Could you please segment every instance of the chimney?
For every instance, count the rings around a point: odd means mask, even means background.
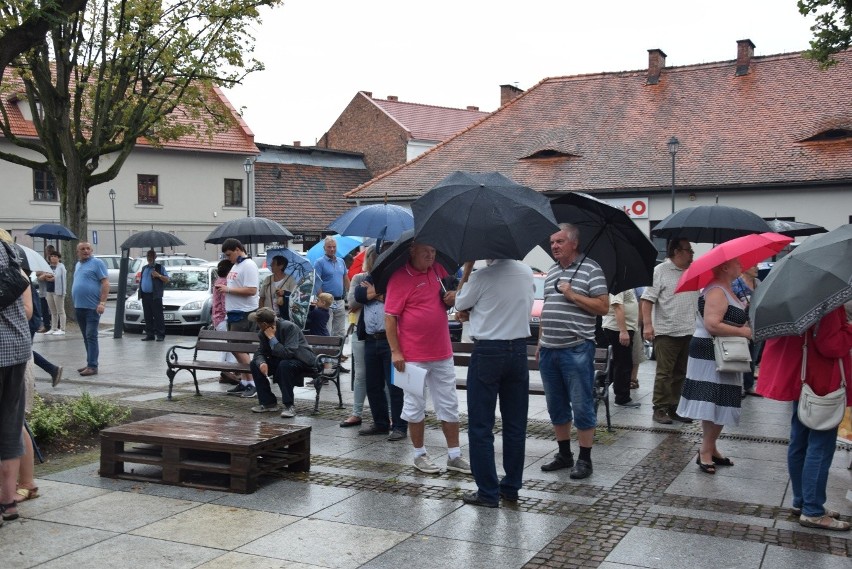
[[[505,84],[500,86],[500,106],[504,105],[525,92],[521,88],[520,90],[517,86]]]
[[[390,95],[388,95],[387,100],[390,101],[398,101],[398,96]]]
[[[649,58],[649,62],[647,79],[646,84],[651,85],[658,85],[661,72],[665,67],[665,61],[666,55],[661,49],[648,49]]]
[[[479,107],[477,106],[467,106],[466,109],[470,111],[479,111]]]
[[[754,55],[754,50],[755,46],[750,39],[737,40],[737,47],[736,76],[741,76],[749,74],[750,62]]]
[[[299,147],[301,146],[301,142],[299,141],[294,141],[293,144],[294,147]]]

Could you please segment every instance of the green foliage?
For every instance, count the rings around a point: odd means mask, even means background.
[[[108,426],[124,421],[130,414],[130,410],[112,403],[104,399],[94,398],[85,391],[79,398],[69,405],[70,415],[75,425],[89,433],[93,434]]]
[[[37,441],[45,443],[67,435],[70,421],[70,414],[67,406],[63,404],[48,404],[37,394],[35,394],[33,407],[27,419],[29,425]]]
[[[815,38],[810,41],[811,49],[805,54],[810,58],[816,60],[823,69],[836,64],[837,62],[833,55],[849,48],[852,43],[852,0],[798,0],[797,5],[800,13],[805,16],[814,15],[817,21],[811,28]]]

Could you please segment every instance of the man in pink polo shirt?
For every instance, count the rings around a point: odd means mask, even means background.
[[[441,422],[448,449],[447,469],[471,475],[470,464],[461,454],[459,446],[459,420],[452,347],[449,334],[446,312],[453,300],[446,297],[440,279],[448,275],[445,269],[435,262],[436,253],[434,247],[414,242],[411,247],[409,261],[392,275],[388,283],[385,300],[385,328],[394,367],[403,372],[407,361],[426,370],[425,385],[431,392],[436,415]],[[424,388],[423,394],[404,390],[404,402],[401,418],[407,421],[414,450],[414,466],[424,473],[438,473],[442,470],[434,463],[425,450],[424,439],[426,401]]]

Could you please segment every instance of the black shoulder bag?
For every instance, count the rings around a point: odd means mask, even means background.
[[[30,284],[29,281],[23,274],[15,252],[7,243],[3,242],[3,245],[7,253],[9,260],[8,265],[0,270],[0,310],[4,309],[16,301],[27,288]]]

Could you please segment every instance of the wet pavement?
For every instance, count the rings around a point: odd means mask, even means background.
[[[749,568],[850,567],[852,535],[801,528],[789,511],[790,489],[786,469],[786,443],[790,412],[788,404],[750,397],[744,400],[741,426],[724,430],[719,446],[737,465],[719,469],[714,477],[700,472],[694,463],[701,431],[698,424],[663,426],[650,419],[654,362],[643,363],[635,398],[643,404],[639,409],[612,408],[613,433],[599,426],[593,451],[594,475],[582,481],[569,480],[568,471],[544,472],[539,469],[556,451],[542,396],[531,396],[527,439],[525,480],[520,501],[494,510],[463,505],[460,494],[475,488],[471,477],[455,473],[425,475],[413,469],[410,441],[389,442],[383,437],[360,437],[356,429],[337,426],[351,411],[352,395],[347,374],[342,379],[345,410],[338,409],[333,383],[322,390],[319,413],[312,415],[315,390],[296,387],[296,418],[280,419],[277,414],[253,415],[248,408],[257,401],[226,396],[215,372],[199,373],[202,397],[196,397],[190,373],[180,372],[175,379],[175,400],[167,401],[166,352],[172,344],[192,345],[192,336],[168,336],[165,342],[143,342],[134,333],[117,340],[107,328],[102,331],[99,375],[81,379],[74,370],[85,363],[82,340],[75,329],[64,337],[36,336],[35,349],[65,369],[64,380],[54,389],[44,371],[36,369],[38,392],[72,397],[87,392],[128,406],[160,412],[201,413],[311,425],[312,463],[310,473],[289,473],[261,479],[259,491],[250,495],[100,478],[96,462],[39,478],[40,497],[21,506],[21,519],[0,527],[1,568],[130,567],[272,568],[449,567],[515,568],[530,567],[672,568],[737,567]],[[852,517],[852,452],[838,449],[829,475],[828,506]],[[446,456],[439,423],[427,417],[426,446],[439,465]],[[468,439],[462,416],[462,451],[467,456]],[[498,434],[495,448],[499,465],[502,447]],[[467,392],[458,392],[464,412]]]

